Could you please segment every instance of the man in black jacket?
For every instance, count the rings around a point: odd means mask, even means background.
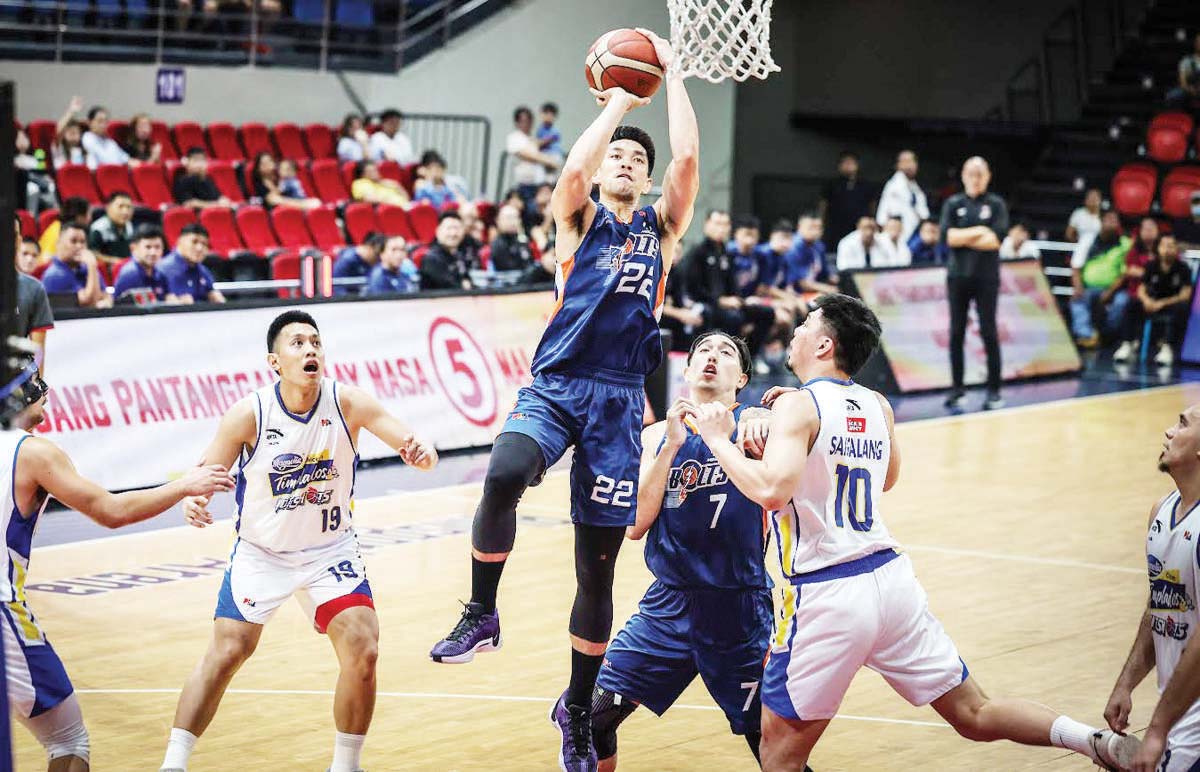
[[[474,287],[469,274],[470,260],[461,248],[465,230],[460,216],[455,211],[448,211],[441,214],[435,236],[435,240],[424,255],[419,268],[422,290],[449,289],[470,289]]]

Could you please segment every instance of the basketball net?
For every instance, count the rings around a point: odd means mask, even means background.
[[[780,70],[771,57],[769,42],[772,0],[668,0],[671,26],[671,43],[675,53],[675,67],[684,78],[694,76],[716,83],[731,78],[740,82],[752,77],[763,79],[769,74]]]

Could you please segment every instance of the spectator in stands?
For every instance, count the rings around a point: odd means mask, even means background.
[[[345,115],[341,125],[336,151],[338,160],[342,162],[352,161],[357,162],[366,160],[369,150],[369,137],[365,130],[362,117],[354,113]]]
[[[941,239],[940,226],[938,222],[931,219],[923,220],[909,240],[907,246],[912,257],[912,265],[941,265],[946,263],[949,257],[949,251]]]
[[[1101,226],[1100,222],[1102,199],[1102,192],[1098,189],[1092,188],[1087,190],[1083,205],[1075,209],[1070,215],[1065,234],[1067,240],[1073,242],[1080,242],[1087,238],[1093,237],[1099,231]]]
[[[900,244],[905,246],[921,222],[929,218],[930,214],[925,194],[916,180],[918,169],[918,160],[915,151],[905,149],[898,154],[896,162],[896,171],[883,187],[875,220],[883,227],[893,217],[900,217],[902,225]]]
[[[761,272],[759,268],[759,259],[756,253],[760,238],[760,221],[755,216],[743,215],[734,220],[733,231],[733,238],[728,250],[733,265],[738,291],[743,298],[758,294],[761,286]]]
[[[473,285],[469,273],[471,266],[461,247],[465,232],[461,218],[457,212],[447,211],[440,215],[434,241],[429,247],[421,261],[420,270],[421,288],[425,290],[442,289],[472,289]]]
[[[1131,304],[1123,326],[1123,342],[1114,354],[1114,361],[1124,361],[1132,357],[1142,336],[1145,321],[1153,322],[1152,331],[1158,329],[1161,343],[1154,361],[1164,367],[1174,363],[1174,350],[1180,343],[1187,324],[1192,290],[1192,278],[1190,268],[1181,260],[1178,242],[1172,234],[1162,234],[1156,244],[1156,258],[1147,264],[1135,299]]]
[[[409,206],[411,202],[407,192],[400,183],[394,180],[382,177],[377,163],[370,161],[359,161],[355,167],[355,178],[351,186],[351,193],[354,200],[378,204],[382,203],[405,207]]]
[[[216,289],[212,272],[202,263],[208,255],[209,245],[209,234],[202,225],[190,224],[183,228],[174,251],[159,263],[159,269],[167,277],[167,290],[183,305],[200,302],[225,303],[224,295]]]
[[[391,160],[403,165],[414,163],[417,159],[411,141],[400,129],[402,118],[401,112],[395,109],[389,109],[380,114],[380,131],[371,135],[368,145],[368,156],[370,160],[377,161]]]
[[[553,243],[553,235],[556,227],[550,204],[554,187],[551,183],[547,182],[536,187],[532,200],[526,202],[523,211],[523,222],[528,234],[545,250],[547,244]]]
[[[775,313],[775,331],[771,338],[789,334],[797,319],[806,313],[806,305],[798,295],[788,278],[797,271],[798,251],[793,245],[794,227],[790,221],[782,219],[773,224],[766,243],[753,247],[754,263],[754,276],[750,287],[742,288],[753,290],[748,294],[744,294],[748,302],[769,305]],[[735,243],[740,250],[750,243],[751,234],[758,239],[757,220],[751,233],[743,226],[735,231]],[[739,274],[739,286],[744,281]]]
[[[19,243],[17,248],[16,259],[16,267],[17,271],[23,274],[32,274],[39,264],[40,256],[40,248],[37,240],[30,237],[25,237],[21,238],[18,231]]]
[[[1200,103],[1200,32],[1194,36],[1193,51],[1180,59],[1178,66],[1178,85],[1167,92],[1166,101],[1170,106],[1181,108],[1188,108]]]
[[[825,226],[826,244],[838,244],[842,238],[856,229],[856,225],[862,217],[867,216],[875,210],[875,192],[873,187],[859,177],[859,158],[854,152],[843,151],[838,158],[838,176],[826,183],[821,196],[819,207]]]
[[[534,266],[537,260],[536,248],[525,233],[522,227],[520,212],[513,206],[505,205],[496,212],[496,234],[490,245],[490,265],[496,271],[525,271]]]
[[[62,223],[72,223],[77,224],[87,230],[90,224],[90,204],[86,198],[75,196],[63,200],[58,219],[50,223],[39,238],[39,243],[42,263],[47,263],[56,250]]]
[[[52,209],[58,206],[56,185],[47,168],[45,155],[42,150],[32,149],[30,139],[25,131],[19,128],[15,132],[15,145],[14,164],[16,175],[16,192],[19,198],[23,191],[25,207],[35,218],[42,209]]]
[[[518,106],[513,113],[514,129],[507,137],[505,145],[511,167],[511,177],[519,193],[529,206],[539,186],[547,182],[552,173],[558,170],[558,161],[549,154],[541,151],[538,142],[532,135],[533,125],[533,113],[527,106]]]
[[[462,203],[462,199],[446,184],[446,161],[436,150],[426,150],[421,156],[419,168],[419,178],[415,184],[413,202],[426,202],[440,210],[446,205],[452,203]]]
[[[912,255],[903,236],[903,220],[898,216],[891,216],[883,226],[878,238],[881,244],[890,254],[890,265],[895,266],[909,266],[912,262]]]
[[[388,240],[384,235],[376,232],[369,232],[361,245],[344,247],[338,254],[333,269],[333,278],[354,278],[359,277],[366,279],[379,260]],[[334,286],[334,295],[361,294],[365,286]]]
[[[118,301],[128,293],[139,291],[148,291],[153,293],[156,300],[162,303],[175,303],[179,300],[169,291],[168,280],[159,267],[164,254],[166,241],[162,231],[155,227],[149,226],[141,228],[135,233],[131,247],[132,259],[125,264],[117,274],[114,281],[114,296]]]
[[[688,299],[702,306],[706,327],[721,329],[731,335],[746,335],[751,350],[757,354],[768,337],[775,322],[775,313],[771,308],[749,303],[740,295],[733,261],[725,249],[730,236],[731,222],[729,214],[722,210],[710,210],[703,224],[704,240],[689,250],[684,256],[682,268],[684,291]]]
[[[878,236],[878,226],[873,217],[865,216],[860,217],[856,229],[847,234],[838,242],[836,264],[838,273],[845,271],[887,267],[891,266],[895,257],[893,252]]]
[[[687,351],[694,337],[704,329],[705,319],[703,305],[688,298],[684,291],[680,270],[673,270],[668,274],[660,327],[671,332],[671,351]]]
[[[230,206],[232,202],[221,194],[213,180],[207,174],[207,158],[204,150],[199,147],[192,147],[187,151],[182,172],[176,176],[173,187],[173,194],[177,203],[190,208],[202,209],[217,206]]]
[[[52,313],[46,291],[41,282],[21,270],[22,253],[26,248],[20,236],[20,225],[19,218],[14,218],[15,222],[14,233],[17,251],[17,277],[15,315],[15,334],[30,339],[38,349],[38,357],[41,373],[45,373],[44,350],[46,334],[54,326]]]
[[[1200,249],[1200,190],[1193,190],[1190,196],[1190,204],[1191,218],[1178,218],[1174,221],[1172,230],[1180,247],[1184,249]]]
[[[824,241],[824,227],[821,219],[816,213],[807,213],[800,216],[789,256],[786,280],[790,288],[796,292],[838,293],[836,269],[829,259]]]
[[[264,205],[270,208],[278,206],[307,210],[318,208],[322,205],[321,199],[315,198],[290,198],[283,193],[280,187],[280,179],[279,166],[270,153],[261,150],[253,160],[251,173],[252,195],[262,201]]]
[[[51,263],[42,276],[42,283],[47,293],[52,295],[74,293],[80,307],[93,308],[105,308],[111,306],[112,302],[106,291],[106,285],[99,270],[97,256],[87,248],[87,234],[83,227],[73,223],[66,223],[62,226],[55,256],[51,259]]]
[[[52,157],[54,169],[58,169],[67,164],[86,164],[91,168],[95,168],[95,162],[89,159],[82,144],[82,137],[84,128],[75,117],[82,108],[82,100],[77,96],[72,98],[66,110],[57,123],[56,128],[55,140],[52,146]]]
[[[1158,222],[1153,217],[1144,217],[1139,225],[1138,234],[1134,239],[1125,260],[1124,289],[1131,299],[1136,299],[1146,265],[1156,257],[1156,249],[1160,234]]]
[[[565,155],[562,145],[561,131],[555,126],[559,113],[558,105],[552,102],[546,102],[540,106],[540,121],[535,134],[538,144],[539,151],[554,159],[558,167],[562,165]]]
[[[176,6],[179,12],[177,19],[178,28],[182,30],[186,27],[188,20],[196,5],[200,3],[203,13],[205,26],[220,28],[212,30],[219,34],[229,36],[246,37],[247,34],[240,24],[216,24],[217,15],[222,12],[230,12],[241,15],[249,15],[256,4],[260,23],[259,36],[268,33],[270,25],[280,13],[282,6],[280,0],[202,0],[176,0]]]
[[[144,113],[137,113],[130,121],[124,149],[132,162],[159,163],[162,158],[161,154],[162,150],[161,144],[153,140],[153,126],[150,117]]]
[[[406,293],[418,291],[420,278],[415,266],[408,255],[404,238],[400,236],[390,236],[386,241],[378,263],[371,269],[363,295],[372,295]]]
[[[130,257],[130,246],[134,233],[132,221],[134,207],[130,195],[123,191],[113,191],[106,201],[105,215],[96,220],[90,227],[88,237],[88,247],[101,259],[109,262]]]
[[[278,163],[278,185],[280,191],[286,198],[300,200],[311,198],[305,189],[298,175],[298,168],[296,162],[291,159],[281,159]],[[319,205],[320,200],[316,199]]]
[[[1125,258],[1132,245],[1131,239],[1121,234],[1119,215],[1114,211],[1104,212],[1101,222],[1101,230],[1091,239],[1082,261],[1072,258],[1072,277],[1073,293],[1071,303],[1072,331],[1079,346],[1085,349],[1096,348],[1100,342],[1100,333],[1094,328],[1093,317],[1097,302],[1105,317],[1104,332],[1114,333],[1120,330],[1125,311],[1130,299],[1127,293],[1122,290],[1125,272]]]
[[[1031,243],[1029,230],[1023,223],[1019,222],[1013,224],[999,248],[999,255],[1001,260],[1032,258],[1040,258],[1040,250]]]
[[[88,113],[88,128],[82,137],[82,143],[84,150],[94,165],[127,165],[130,161],[130,156],[115,140],[108,136],[107,130],[109,117],[106,109],[100,106],[94,106]]]
[[[456,210],[463,225],[463,239],[460,245],[460,250],[469,265],[474,266],[480,266],[480,255],[487,241],[487,231],[480,219],[477,205],[470,201],[464,201]]]

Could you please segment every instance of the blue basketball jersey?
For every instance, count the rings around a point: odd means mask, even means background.
[[[664,501],[659,516],[648,531],[644,554],[647,565],[656,578],[669,587],[688,589],[713,588],[730,589],[770,587],[770,582],[765,568],[766,522],[762,507],[748,498],[733,485],[701,437],[688,428],[688,438],[675,456],[668,478]],[[743,407],[737,406],[734,417],[740,417]]]
[[[559,264],[556,271],[556,304],[533,359],[532,372],[554,371],[585,375],[600,369],[647,376],[657,368],[663,356],[657,327],[664,299],[666,274],[661,251],[659,226],[653,207],[637,209],[629,223],[622,222],[608,209],[597,202],[595,217],[574,255]]]

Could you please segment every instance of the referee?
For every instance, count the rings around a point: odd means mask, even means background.
[[[1001,359],[996,320],[999,285],[999,247],[1009,225],[1007,205],[1001,197],[987,191],[991,176],[989,165],[982,157],[973,156],[964,163],[961,176],[964,192],[951,197],[943,205],[940,222],[942,242],[949,248],[950,257],[947,269],[947,292],[950,319],[949,344],[953,388],[944,403],[947,408],[960,409],[964,400],[964,341],[970,302],[974,300],[987,361],[987,395],[983,407],[986,411],[1004,406],[1001,394]]]

